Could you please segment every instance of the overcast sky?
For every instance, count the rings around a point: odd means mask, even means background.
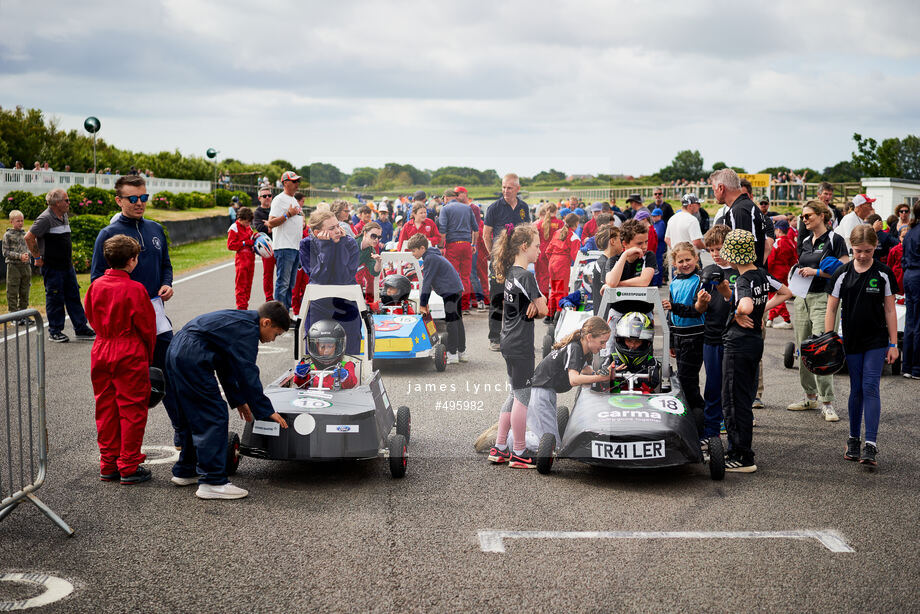
[[[528,175],[551,167],[571,173],[651,173],[668,164],[680,149],[699,149],[707,166],[718,160],[754,171],[773,165],[824,167],[850,157],[853,131],[879,139],[920,133],[920,4],[915,0],[775,0],[770,2],[605,0],[599,1],[334,2],[161,0],[98,2],[0,0],[0,106],[36,107],[59,118],[64,129],[81,128],[84,117],[95,114],[102,122],[101,136],[118,147],[140,151],[173,150],[199,155],[212,146],[223,156],[260,163],[283,157],[298,166],[311,161],[331,162],[344,170],[395,161],[427,168],[458,164]]]

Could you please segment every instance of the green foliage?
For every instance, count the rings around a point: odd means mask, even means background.
[[[684,150],[677,153],[674,159],[670,165],[660,170],[657,174],[665,181],[672,181],[681,179],[696,180],[703,176],[704,172],[703,167],[704,162],[701,154],[696,150]]]
[[[331,164],[319,162],[316,162],[306,166],[301,167],[297,172],[302,176],[309,179],[311,186],[322,188],[330,188],[340,186],[344,184],[347,178],[346,174],[342,173],[337,167]]]
[[[901,140],[900,155],[899,160],[903,178],[920,180],[920,137],[913,135],[909,135]]]
[[[161,191],[151,197],[149,205],[160,209],[173,210],[184,210],[192,208],[208,208],[214,206],[214,196],[211,194],[206,194],[198,192],[184,193],[174,193],[166,191]],[[231,192],[225,191],[228,205],[230,196],[236,194],[241,195],[241,202],[249,202],[250,197],[245,192]],[[244,195],[247,200],[243,200]]]
[[[725,162],[719,161],[714,163],[712,167],[712,171],[716,171],[721,170],[728,167],[728,166]]]
[[[374,186],[379,189],[391,189],[395,187],[405,187],[426,184],[431,180],[431,176],[427,173],[418,169],[412,165],[408,164],[400,164],[392,162],[385,164],[383,168],[377,173]],[[360,170],[364,169],[356,169],[356,173]]]
[[[566,173],[553,169],[549,169],[551,170],[538,172],[532,179],[533,183],[560,183],[566,181]]]
[[[844,160],[832,166],[824,168],[823,172],[820,177],[813,178],[809,176],[810,181],[827,181],[835,183],[858,182],[861,177],[853,162]]]
[[[232,196],[238,196],[241,206],[252,206],[252,198],[248,193],[241,191],[230,191],[222,189],[217,189],[211,197],[216,199],[217,206],[229,208]]]
[[[857,152],[852,152],[852,162],[858,173],[862,176],[879,176],[880,170],[878,162],[877,151],[878,144],[876,140],[872,138],[868,138],[864,139],[860,134],[854,133],[852,138],[856,142],[857,148]]]
[[[435,186],[448,186],[452,187],[463,184],[464,178],[458,175],[447,173],[434,175],[431,179],[431,184]]]
[[[356,168],[345,184],[349,187],[354,188],[372,187],[376,183],[378,171],[377,170],[369,167],[364,167],[360,168]]]
[[[91,186],[87,187],[79,185],[75,185],[68,189],[68,195],[70,199],[70,211],[73,216],[86,214],[110,216],[120,210],[115,199],[115,191]]]
[[[109,224],[110,216],[86,214],[74,217],[70,219],[71,235],[73,247],[73,262],[76,272],[81,273],[89,271],[90,267],[96,238],[101,230]]]
[[[909,135],[902,139],[890,138],[883,140],[881,144],[871,137],[863,138],[859,133],[854,133],[853,138],[857,146],[857,151],[852,153],[852,159],[853,165],[862,176],[877,176],[912,179],[920,179],[920,138],[914,135]]]
[[[2,208],[4,215],[8,215],[11,210],[20,210],[23,214],[25,219],[30,219],[34,220],[39,214],[47,208],[44,196],[35,195],[25,191],[18,190],[7,193],[3,198],[3,203]]]
[[[482,171],[469,167],[448,166],[439,168],[431,173],[431,184],[438,185],[435,181],[435,177],[445,175],[453,175],[459,177],[462,181],[456,182],[467,187],[481,185],[499,185],[500,179],[495,171],[491,169]]]

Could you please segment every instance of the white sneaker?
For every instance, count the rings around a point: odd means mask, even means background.
[[[787,406],[787,410],[793,411],[797,411],[817,409],[819,406],[817,399],[812,399],[807,397],[802,400]]]
[[[784,320],[773,324],[773,328],[776,329],[791,329],[793,325],[789,322]]]
[[[448,353],[447,356],[446,364],[456,364],[460,362],[460,361],[459,357],[457,353]]]
[[[459,355],[459,362],[464,363],[470,362],[466,352],[460,352]]]
[[[768,319],[766,322],[766,327],[772,327],[773,325],[773,321],[772,319]]]
[[[825,421],[832,422],[839,421],[839,417],[835,411],[831,403],[824,403],[822,407],[822,415]]]
[[[183,487],[193,485],[198,483],[199,476],[195,476],[186,478],[174,476],[171,478],[171,482],[177,486]]]
[[[237,499],[245,497],[249,494],[247,490],[235,486],[229,482],[222,485],[201,484],[196,492],[196,496],[203,499]]]

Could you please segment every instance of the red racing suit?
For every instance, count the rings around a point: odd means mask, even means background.
[[[555,233],[546,251],[549,262],[550,292],[548,307],[548,316],[552,317],[557,310],[559,301],[569,293],[568,287],[571,268],[574,262],[581,244],[578,236],[570,230],[563,229]],[[567,232],[565,236],[561,236],[563,232]]]
[[[96,404],[95,412],[101,473],[119,472],[123,476],[132,475],[145,458],[141,451],[147,418],[150,390],[149,367],[153,360],[156,337],[156,317],[148,294],[143,285],[130,279],[129,274],[122,270],[108,269],[90,285],[85,298],[85,311],[88,321],[97,334],[91,352],[90,372]]]
[[[227,246],[229,250],[236,252],[235,259],[235,291],[236,309],[247,310],[251,291],[254,271],[255,255],[252,248],[254,243],[252,227],[242,225],[238,222],[234,222],[228,230]]]

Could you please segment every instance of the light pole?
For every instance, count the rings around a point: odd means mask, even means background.
[[[216,159],[219,152],[213,148],[209,148],[206,152],[207,158],[214,160],[214,179],[213,190],[215,198],[215,206],[217,206],[217,197],[216,193],[217,187],[217,163]]]
[[[93,135],[93,164],[94,188],[97,184],[97,172],[96,149],[96,133],[101,129],[101,123],[99,119],[94,116],[89,116],[84,122],[84,129]]]

